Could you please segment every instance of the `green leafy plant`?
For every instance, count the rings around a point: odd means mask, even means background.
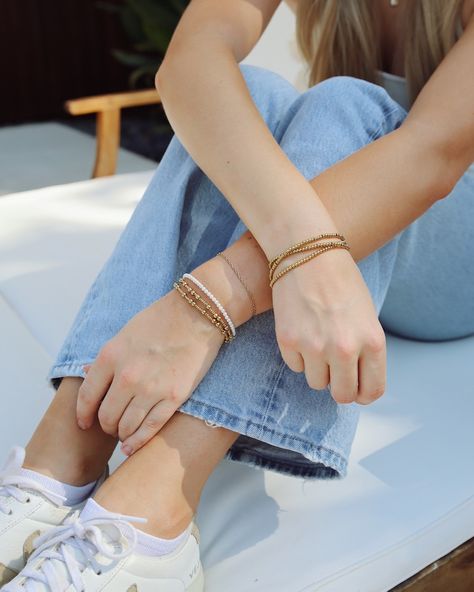
[[[190,0],[121,0],[115,3],[102,2],[98,5],[104,9],[116,13],[131,43],[131,49],[127,51],[115,49],[112,54],[122,63],[133,68],[129,79],[131,87],[136,87],[139,81],[149,86],[153,86],[154,76],[163,58],[174,30],[183,12]]]

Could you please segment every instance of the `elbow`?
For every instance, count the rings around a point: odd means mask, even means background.
[[[163,90],[165,83],[166,85],[165,81],[168,77],[167,69],[168,70],[167,64],[163,61],[157,71],[155,75],[154,84],[155,82],[155,87],[161,98],[163,95]]]
[[[455,186],[466,170],[474,160],[474,146],[472,140],[472,136],[468,138],[465,129],[459,134],[443,134],[441,130],[435,126],[418,125],[407,121],[401,128],[410,135],[412,141],[418,148],[418,152],[424,164],[423,168],[426,172],[427,199],[432,204],[446,197],[451,193]]]
[[[460,179],[474,160],[474,156],[472,146],[466,144],[462,146],[458,143],[454,144],[448,141],[447,143],[441,142],[435,146],[437,166],[437,172],[435,175],[438,181],[439,185],[437,200],[442,199],[449,196]]]

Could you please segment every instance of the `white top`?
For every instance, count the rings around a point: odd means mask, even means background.
[[[409,95],[408,86],[406,78],[383,71],[379,71],[379,84],[385,88],[389,95],[407,111],[411,108],[411,101]]]

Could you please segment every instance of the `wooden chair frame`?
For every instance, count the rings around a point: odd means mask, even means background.
[[[160,97],[155,89],[142,90],[77,99],[66,102],[65,107],[70,114],[77,115],[97,113],[97,134],[96,157],[92,178],[115,174],[120,140],[120,131],[121,109],[126,108],[161,103]],[[435,562],[395,588],[390,592],[474,592],[474,537],[467,542],[455,549],[451,553]]]
[[[65,110],[72,115],[96,114],[96,153],[95,162],[91,178],[113,175],[116,171],[120,141],[121,119],[121,109],[162,103],[156,88],[143,90],[94,96],[70,100],[65,103]]]

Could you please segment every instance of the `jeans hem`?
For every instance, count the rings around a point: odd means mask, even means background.
[[[247,437],[268,445],[266,453],[260,453],[250,445],[238,442],[244,438],[238,438],[225,454],[225,458],[234,461],[240,462],[257,469],[267,469],[282,474],[311,479],[331,479],[346,477],[348,461],[339,453],[332,449],[290,434],[281,433],[261,425],[249,419],[245,419],[220,408],[195,399],[189,399],[176,410],[209,422],[211,424],[237,432],[242,436]],[[93,363],[93,359],[80,362],[66,363],[55,365],[49,370],[46,379],[56,390],[59,386],[60,378],[70,376],[86,377],[82,365]],[[292,454],[297,453],[302,458],[288,460],[281,456],[288,449]]]
[[[274,458],[269,450],[266,454],[261,454],[250,446],[246,445],[239,445],[239,438],[224,455],[230,460],[238,461],[253,467],[267,469],[283,474],[288,474],[293,476],[318,479],[327,479],[342,478],[346,476],[348,463],[347,459],[334,450],[289,434],[284,434],[257,424],[248,419],[244,419],[214,406],[198,400],[188,399],[178,410],[207,421],[215,425],[237,432],[243,436],[254,438],[269,445],[275,451],[280,450],[280,455],[285,449],[301,455],[301,459],[286,460],[282,458]]]

